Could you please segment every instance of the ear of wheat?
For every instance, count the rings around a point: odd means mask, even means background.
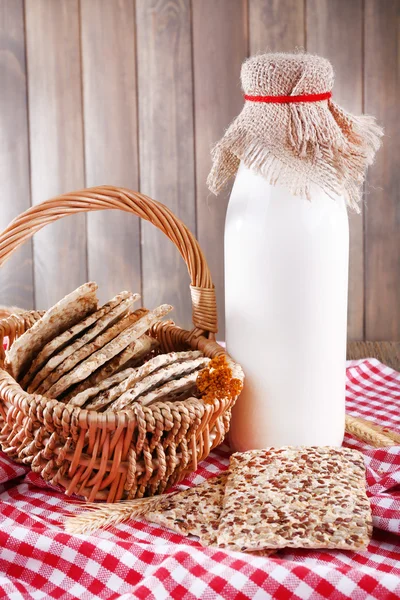
[[[136,517],[140,517],[151,511],[160,510],[169,501],[171,494],[166,495],[127,501],[123,501],[119,503],[101,504],[94,503],[85,505],[86,510],[80,514],[68,517],[65,521],[64,525],[67,532],[73,534],[85,534],[92,533],[98,529],[103,528],[107,528],[122,522]]]

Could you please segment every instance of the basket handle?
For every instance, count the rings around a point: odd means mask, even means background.
[[[175,245],[186,263],[191,280],[192,318],[194,326],[193,334],[205,336],[213,340],[217,331],[217,315],[215,291],[208,266],[205,258],[196,239],[183,222],[174,215],[171,210],[164,205],[140,193],[113,186],[100,186],[62,195],[33,206],[12,221],[0,236],[0,268],[13,253],[18,248],[36,232],[46,225],[66,216],[77,213],[111,209],[116,209],[131,213],[150,222],[163,232]]]

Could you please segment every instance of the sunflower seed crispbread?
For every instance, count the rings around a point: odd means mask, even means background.
[[[173,531],[186,536],[190,534],[198,537],[201,544],[205,546],[216,544],[218,525],[221,511],[225,485],[229,473],[225,472],[194,487],[171,495],[170,500],[163,503],[161,510],[145,514],[146,520],[168,528]]]
[[[133,296],[131,292],[123,291],[96,311],[77,323],[49,342],[40,352],[31,365],[21,383],[23,389],[28,388],[29,393],[34,392],[42,381],[46,376],[46,370],[42,368],[48,359],[58,352],[57,361],[49,362],[51,370],[60,364],[66,357],[77,349],[73,347],[73,343],[79,335],[97,322],[104,322],[103,318],[111,311],[125,300],[132,299]],[[69,354],[59,352],[69,346],[68,350]],[[92,327],[90,331],[95,330]],[[82,340],[83,336],[78,339]]]
[[[202,352],[198,351],[183,351],[179,352],[172,352],[164,354],[160,354],[155,356],[142,365],[136,368],[134,374],[127,383],[129,387],[160,369],[174,363],[180,363],[184,361],[194,360],[203,356]]]
[[[60,379],[48,390],[46,395],[52,398],[56,398],[71,386],[85,379],[106,362],[113,358],[142,335],[157,321],[167,314],[172,310],[172,306],[168,305],[162,305],[137,320],[135,315],[129,315],[126,320],[134,317],[134,322],[127,327],[117,336],[113,335],[110,342],[106,343],[99,339],[103,336],[98,336],[95,341],[97,344],[96,351],[92,353],[84,360],[79,356],[75,367]],[[115,329],[121,322],[113,326]],[[102,335],[106,336],[108,330]],[[75,354],[79,355],[79,351]]]
[[[133,402],[138,401],[145,405],[149,405],[158,402],[174,401],[180,399],[184,392],[192,389],[197,379],[199,369],[187,375],[170,381],[154,389],[143,395],[137,396],[134,392],[131,396],[131,390],[128,390],[124,395],[124,408],[128,406]],[[112,410],[120,410],[122,407],[113,403],[109,408]]]
[[[98,409],[112,402],[109,407],[112,411],[120,410],[134,401],[140,396],[161,385],[167,383],[170,379],[175,379],[193,372],[203,367],[210,362],[209,358],[202,356],[193,360],[186,360],[179,362],[174,362],[155,371],[155,372],[144,377],[139,376],[148,369],[148,363],[142,367],[147,367],[147,368],[138,369],[138,372],[131,375],[127,381],[120,384],[98,396],[87,408]]]
[[[33,359],[48,342],[92,313],[97,309],[97,299],[96,295],[97,285],[92,281],[81,286],[66,296],[46,312],[39,320],[14,342],[7,354],[6,369],[16,379],[23,377]]]
[[[227,482],[217,541],[219,546],[245,551],[260,550],[266,548],[317,548],[359,550],[367,547],[372,531],[372,521],[370,504],[365,491],[365,468],[362,456],[358,451],[345,448],[323,447],[283,447],[237,453],[231,456],[230,475]]]
[[[173,352],[166,354],[157,355],[150,359],[144,364],[132,370],[127,379],[120,379],[119,382],[112,383],[112,390],[110,389],[110,397],[105,398],[101,403],[99,402],[96,408],[98,410],[124,393],[129,388],[136,383],[160,368],[167,365],[185,360],[195,359],[200,357],[203,353],[196,351],[186,351],[184,352]],[[79,389],[87,381],[92,380],[92,377],[100,371],[96,371],[95,373],[81,384],[75,393],[77,394],[83,392],[86,388]],[[73,402],[80,401],[83,396],[79,398],[76,395]],[[123,384],[117,388],[116,384],[121,382]],[[92,385],[93,387],[98,383],[93,381]],[[154,342],[158,344],[153,338],[149,338]],[[102,389],[109,389],[111,386],[106,387]],[[68,397],[63,401],[68,401]],[[145,337],[143,336],[138,341]]]
[[[64,375],[70,371],[74,366],[113,339],[123,330],[137,320],[136,316],[129,312],[135,301],[139,298],[139,294],[131,294],[128,298],[124,300],[94,324],[90,329],[86,331],[69,345],[52,357],[48,361],[35,377],[36,385],[31,384],[28,389],[29,394],[35,392],[39,394],[43,394],[57,381]]]
[[[132,325],[136,320],[135,315],[129,314],[119,320],[110,327],[104,331],[90,342],[86,344],[69,356],[58,366],[51,370],[47,376],[37,388],[36,393],[43,394],[56,385],[57,382],[67,376],[75,366],[80,364],[94,353],[105,346],[117,337],[121,333]]]
[[[114,357],[113,362],[111,361],[107,362],[102,369],[102,378],[108,377],[119,370],[128,368],[135,367],[137,363],[152,352],[159,347],[159,343],[156,339],[144,334],[130,344],[119,354]]]
[[[133,367],[159,346],[159,341],[146,335],[142,335],[141,337],[130,344],[120,353],[100,367],[84,380],[74,386],[61,396],[62,401],[66,403],[73,399],[76,396],[88,389],[93,388],[106,379],[119,372],[128,368]]]
[[[128,368],[117,373],[116,373],[92,387],[90,387],[75,395],[68,401],[69,405],[83,407],[89,401],[95,399],[104,391],[106,391],[110,388],[114,387],[122,382],[125,382],[130,375],[134,372],[134,368]],[[88,404],[85,408],[91,408]]]
[[[72,392],[70,398],[63,397],[63,402],[76,406],[83,406],[89,400],[93,398],[102,392],[116,386],[116,384],[127,381],[128,377],[136,372],[136,369],[130,367],[120,370],[117,368],[110,369],[110,363],[114,362],[113,368],[120,364],[120,360],[114,361],[129,349],[133,350],[129,354],[129,358],[124,360],[123,364],[130,363],[132,358],[139,359],[144,357],[158,345],[157,341],[144,334],[143,336],[131,344],[121,353],[103,366],[103,374],[104,378],[95,381],[94,374],[97,378],[98,369],[88,378],[82,382],[82,391],[78,391]],[[93,385],[85,387],[83,386],[93,378]],[[112,373],[109,376],[107,371]]]
[[[98,336],[92,341],[81,348],[64,360],[59,367],[52,371],[39,387],[36,393],[42,394],[51,389],[53,393],[58,395],[56,397],[71,386],[63,387],[71,373],[98,351],[105,347],[114,340],[134,323],[136,322],[135,314],[129,314],[117,322]],[[58,382],[61,382],[58,386]]]
[[[186,400],[194,397],[198,397],[198,391],[196,383],[189,384],[189,383],[185,385],[180,389],[179,389],[174,392],[170,392],[165,396],[162,399],[163,402],[173,402]]]

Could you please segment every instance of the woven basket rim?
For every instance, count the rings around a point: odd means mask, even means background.
[[[109,431],[128,424],[130,420],[136,416],[135,406],[139,406],[144,413],[159,413],[163,408],[178,413],[187,413],[189,408],[195,407],[206,410],[213,409],[213,412],[221,408],[220,403],[229,400],[225,398],[216,398],[211,402],[205,403],[201,398],[191,397],[184,400],[169,401],[165,402],[159,401],[144,407],[140,403],[132,405],[132,408],[126,408],[115,411],[108,409],[101,413],[92,409],[88,409],[64,403],[60,400],[42,395],[28,393],[5,369],[0,367],[0,379],[4,382],[0,389],[0,394],[4,396],[10,390],[10,402],[21,410],[25,416],[29,415],[33,403],[42,405],[48,416],[54,412],[66,411],[71,417],[87,423],[94,427],[104,428]],[[218,349],[218,353],[227,357],[228,363],[238,379],[243,383],[244,379],[244,374],[240,365],[233,360],[222,345],[199,334],[193,339],[191,332],[170,323],[161,321],[157,324],[162,326],[163,330],[174,330],[187,337],[186,343],[192,348],[197,348],[200,342],[204,348],[203,352],[207,357],[207,347],[211,347],[214,351]],[[31,311],[26,311],[17,315],[11,315],[5,319],[0,319],[0,329],[3,322],[14,316],[23,317],[31,314]],[[236,399],[227,403],[231,405]]]

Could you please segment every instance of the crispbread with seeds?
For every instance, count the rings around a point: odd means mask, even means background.
[[[109,408],[112,410],[121,410],[140,396],[170,381],[198,370],[206,365],[211,359],[201,356],[192,360],[185,360],[168,363],[164,361],[164,366],[152,372],[151,368],[158,362],[154,359],[136,370],[136,373],[132,373],[128,379],[113,387],[99,395],[87,408],[98,409],[110,404]],[[171,353],[172,354],[179,355],[179,353]],[[145,376],[144,373],[150,373]],[[162,361],[158,361],[160,365]],[[155,358],[160,358],[164,355]]]
[[[160,510],[144,514],[147,520],[170,529],[185,536],[190,535],[198,536],[201,544],[207,546],[216,543],[218,524],[222,507],[222,502],[227,475],[227,471],[214,477],[195,487],[173,494],[169,500],[167,496]]]
[[[193,390],[198,376],[199,370],[197,370],[189,374],[170,381],[160,386],[137,398],[143,405],[150,405],[159,402],[166,402],[179,400],[186,396],[185,391]],[[129,391],[125,393],[129,395]]]
[[[48,342],[94,312],[97,308],[97,299],[96,295],[97,285],[92,281],[81,286],[66,296],[51,308],[20,337],[13,343],[7,354],[6,369],[16,379],[20,379],[28,369],[32,360]]]
[[[181,362],[184,360],[191,360],[201,357],[202,353],[198,351],[186,351],[182,352],[174,352],[157,355],[150,359],[144,364],[136,368],[128,368],[124,370],[126,377],[107,377],[107,379],[99,381],[103,390],[109,390],[110,392],[107,397],[103,396],[100,403],[100,398],[96,398],[96,409],[98,410],[110,402],[119,397],[128,389],[136,383],[160,368],[176,362]],[[89,395],[85,395],[85,388],[79,389],[71,400],[71,404],[82,406],[88,400],[97,396],[97,393],[92,393],[96,388],[97,382],[93,382]],[[142,340],[146,336],[142,336],[138,341]],[[153,338],[149,338],[154,342],[157,343]],[[86,380],[85,381],[91,380],[92,376]]]
[[[142,335],[141,337],[130,344],[121,352],[96,370],[87,378],[74,386],[62,395],[62,401],[66,403],[70,401],[83,392],[96,386],[100,383],[123,370],[136,367],[137,364],[159,346],[159,342],[155,339],[146,335]]]
[[[108,407],[109,410],[116,411],[126,408],[137,402],[147,406],[157,402],[162,402],[173,401],[181,399],[186,391],[193,389],[198,375],[198,371],[194,371],[188,375],[183,376],[178,379],[172,380],[142,395],[138,395],[134,390],[128,390],[119,398],[110,405]]]
[[[35,380],[28,389],[29,394],[35,392],[39,394],[43,394],[64,375],[70,371],[73,367],[113,339],[137,319],[134,313],[128,314],[134,303],[139,298],[139,294],[130,294],[129,297],[123,300],[108,313],[101,318],[91,327],[69,345],[55,355],[51,357],[38,374],[36,375]]]
[[[114,315],[107,321],[106,316],[125,300],[130,299],[133,304],[133,295],[131,292],[123,291],[96,311],[77,323],[49,342],[40,352],[31,365],[28,371],[22,381],[20,385],[30,393],[34,392],[49,372],[58,366],[64,359],[101,332],[101,329],[95,329],[98,322],[104,328],[112,324],[116,320]],[[124,314],[128,310],[125,303],[122,311]],[[90,328],[87,334],[89,337],[80,334]],[[47,368],[42,368],[47,361]],[[117,316],[122,313],[118,310]],[[79,340],[75,339],[80,335]]]
[[[122,330],[119,335],[111,337],[111,341],[105,344],[100,342],[101,335],[97,339],[97,351],[92,353],[84,360],[60,379],[47,391],[46,395],[51,398],[56,398],[59,396],[71,386],[85,379],[101,366],[114,357],[142,335],[158,320],[167,314],[172,310],[172,306],[168,305],[162,305],[137,320],[134,314],[125,318],[135,317],[134,322]],[[121,323],[119,322],[112,327],[116,327]]]
[[[60,365],[50,372],[37,389],[36,393],[43,394],[56,386],[58,381],[68,376],[74,367],[82,363],[95,352],[104,347],[110,342],[116,338],[125,330],[134,323],[136,319],[134,314],[129,314],[119,320],[95,338],[91,342],[86,344],[65,359]]]
[[[321,447],[283,447],[232,454],[217,540],[219,546],[245,551],[259,550],[266,548],[319,548],[358,550],[367,548],[372,531],[372,522],[370,504],[365,491],[365,468],[362,456],[358,451],[345,448]]]
[[[90,400],[96,397],[104,391],[114,388],[118,384],[125,383],[131,375],[135,373],[137,369],[131,368],[126,368],[106,377],[105,379],[99,381],[92,386],[84,389],[80,392],[75,393],[68,401],[72,406],[82,406]],[[130,360],[134,354],[137,357],[142,357],[150,352],[157,344],[156,340],[146,335],[142,335],[139,339],[128,346],[126,350],[137,347],[137,351],[130,354]],[[67,402],[67,401],[64,397],[62,401]],[[90,378],[90,377],[85,380],[86,383]]]

